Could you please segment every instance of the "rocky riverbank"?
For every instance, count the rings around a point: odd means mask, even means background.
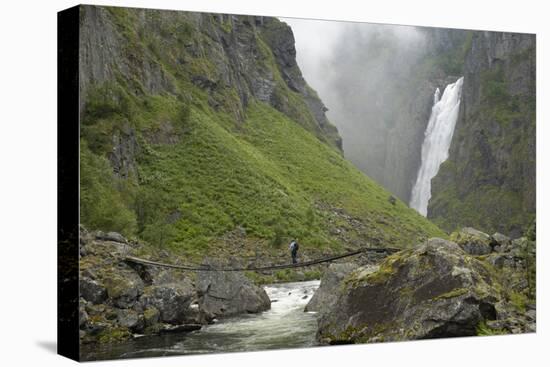
[[[89,232],[82,228],[80,239],[80,300],[79,319],[81,342],[86,343],[108,343],[128,339],[138,335],[147,335],[172,332],[183,332],[196,330],[218,318],[237,315],[243,313],[256,313],[270,309],[270,299],[262,288],[257,286],[240,273],[203,272],[193,273],[129,264],[124,261],[125,256],[139,254],[143,247],[139,243],[129,241],[118,233]],[[158,261],[174,262],[174,258],[167,253],[159,254]]]
[[[332,265],[322,279],[320,288],[305,309],[318,311],[318,341],[323,344],[359,343],[464,336],[532,332],[536,331],[535,280],[535,242],[525,237],[514,240],[498,233],[491,236],[470,228],[466,228],[450,236],[453,241],[433,238],[413,248],[393,254],[378,264],[371,264],[353,268],[352,264]]]

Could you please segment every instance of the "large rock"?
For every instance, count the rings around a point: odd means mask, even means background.
[[[96,239],[102,240],[105,241],[110,241],[115,242],[122,243],[126,244],[127,242],[126,238],[119,233],[117,232],[109,232],[105,233],[101,231],[97,231],[96,234]]]
[[[324,311],[331,308],[337,302],[337,290],[343,278],[357,268],[357,265],[352,263],[335,263],[330,265],[323,275],[320,285],[309,302],[306,306],[304,311],[310,312],[312,311],[320,313],[324,313]]]
[[[485,255],[491,253],[493,249],[493,247],[497,245],[495,241],[491,236],[487,234],[470,227],[466,227],[458,232],[453,233],[452,240],[456,242],[464,251],[471,255]]]
[[[169,283],[161,285],[153,285],[146,288],[141,298],[141,302],[146,309],[152,307],[160,313],[160,320],[167,323],[178,324],[186,322],[191,311],[189,306],[196,295],[195,289],[189,279],[178,283]]]
[[[159,323],[160,313],[156,307],[152,306],[150,306],[144,310],[143,315],[145,326],[145,327],[149,327]]]
[[[81,300],[79,304],[79,327],[81,328],[86,325],[86,324],[88,321],[88,315],[85,309],[85,301],[83,301]]]
[[[135,332],[141,332],[145,326],[144,317],[137,312],[133,310],[129,309],[121,309],[117,311],[117,321],[119,325],[123,327],[131,330]]]
[[[197,288],[201,296],[199,302],[200,309],[207,313],[217,317],[222,316],[230,316],[245,313],[256,313],[270,309],[270,300],[264,289],[253,284],[241,272],[221,272],[211,271],[209,272],[200,272],[198,275]]]
[[[128,268],[120,266],[109,271],[104,271],[102,280],[107,290],[107,294],[109,298],[116,307],[123,308],[130,308],[135,304],[139,296],[143,293],[144,283],[137,273]]]
[[[512,240],[507,236],[498,232],[496,232],[496,233],[492,235],[492,237],[496,244],[493,249],[498,252],[503,252],[509,250]]]
[[[403,340],[474,335],[480,322],[497,318],[495,305],[499,300],[499,285],[495,279],[496,273],[490,265],[469,255],[455,243],[441,239],[431,239],[414,249],[402,251],[390,256],[378,266],[363,267],[358,269],[345,278],[341,285],[336,303],[319,320],[318,338],[323,343],[346,343]]]
[[[81,276],[79,281],[80,291],[80,296],[87,301],[97,304],[103,303],[107,298],[107,292],[105,287],[97,281],[85,276]]]

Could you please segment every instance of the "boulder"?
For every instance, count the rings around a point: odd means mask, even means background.
[[[357,265],[352,263],[334,263],[329,266],[322,276],[319,288],[315,292],[313,296],[306,306],[304,311],[309,312],[315,312],[322,313],[326,310],[331,308],[337,300],[337,290],[343,278],[357,268]]]
[[[88,321],[88,315],[83,304],[80,304],[79,309],[79,327],[81,328],[86,325],[86,324]]]
[[[118,309],[117,312],[117,321],[120,326],[129,329],[134,332],[139,332],[143,330],[145,325],[144,319],[143,315],[138,314],[136,311],[129,309]]]
[[[135,272],[128,268],[119,267],[109,272],[104,272],[103,279],[102,280],[106,288],[108,297],[116,307],[123,308],[130,308],[135,304],[139,296],[143,293],[144,285],[142,279]]]
[[[490,263],[493,266],[498,269],[509,268],[513,268],[513,269],[517,268],[519,264],[514,256],[508,253],[492,253],[487,257],[486,261]]]
[[[87,301],[97,304],[103,303],[107,298],[107,293],[106,288],[97,281],[85,276],[81,276],[79,281],[80,291],[80,297]]]
[[[100,240],[107,241],[122,243],[126,244],[127,242],[126,238],[119,233],[115,232],[109,232],[105,233],[101,231],[97,231],[95,238]]]
[[[468,254],[456,243],[441,239],[433,238],[413,249],[401,251],[388,257],[378,266],[360,267],[345,277],[338,290],[337,299],[333,306],[319,318],[318,338],[320,342],[333,344],[362,342],[389,341],[475,335],[479,323],[486,320],[495,320],[497,316],[495,305],[499,300],[499,285],[496,279],[496,272],[490,265]]]
[[[492,237],[495,243],[494,250],[498,252],[503,252],[508,251],[511,245],[512,240],[508,237],[500,233],[496,232],[496,233],[492,235]]]
[[[100,263],[106,264],[111,263],[114,261],[118,261],[131,252],[132,248],[130,245],[125,242],[112,241],[100,240],[96,237],[93,238],[95,239],[87,241],[84,245],[81,246],[81,255],[84,259],[88,258],[88,260],[94,259],[94,264],[89,264],[96,266],[102,265]]]
[[[459,231],[452,234],[451,239],[459,245],[466,252],[471,255],[485,255],[491,253],[496,243],[492,237],[487,234],[470,227],[466,227]]]
[[[160,313],[157,308],[153,307],[155,306],[150,306],[144,310],[143,315],[145,327],[149,327],[154,325],[158,323],[160,318]]]
[[[189,279],[178,283],[158,285],[153,285],[146,288],[142,296],[140,301],[145,309],[153,307],[159,312],[159,317],[162,322],[173,324],[180,324],[185,322],[190,311],[190,303],[196,296],[195,290]]]
[[[199,304],[199,308],[208,314],[215,317],[226,316],[230,316],[245,313],[256,313],[270,309],[271,305],[270,299],[264,289],[253,284],[246,277],[243,273],[237,272],[225,272],[209,271],[209,272],[198,272],[197,288],[200,295]]]

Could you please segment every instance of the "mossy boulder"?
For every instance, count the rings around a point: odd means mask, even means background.
[[[131,332],[127,328],[123,327],[107,327],[99,333],[98,338],[99,343],[106,344],[110,344],[123,341],[128,339],[132,337]]]
[[[123,308],[130,308],[135,304],[139,296],[143,293],[144,285],[143,281],[135,272],[130,269],[122,269],[122,266],[121,266],[117,268],[106,269],[103,273],[103,282],[106,288],[108,297],[116,307]]]
[[[197,288],[201,295],[199,302],[199,308],[205,312],[216,317],[227,316],[231,316],[243,313],[256,313],[270,309],[271,302],[267,294],[263,288],[255,285],[241,272],[224,272],[212,271],[198,273]]]
[[[493,249],[497,244],[495,240],[489,235],[485,233],[469,227],[466,227],[459,231],[455,232],[451,235],[451,240],[455,242],[466,252],[471,255],[485,255],[491,253]]]
[[[119,326],[124,327],[134,332],[141,332],[144,328],[145,325],[144,320],[144,316],[133,310],[129,309],[118,309],[117,312],[117,322]]]
[[[161,285],[154,285],[146,287],[141,297],[140,302],[149,313],[148,318],[151,322],[156,316],[163,322],[174,324],[180,324],[186,322],[190,313],[190,305],[192,300],[196,298],[196,292],[191,282],[188,280],[177,283],[169,283]],[[159,315],[155,316],[155,310],[158,310]]]
[[[510,248],[512,241],[509,237],[501,233],[497,232],[492,235],[492,237],[496,244],[495,245],[493,249],[497,252],[501,252],[505,251]]]
[[[150,306],[144,310],[143,315],[145,326],[145,327],[149,327],[159,323],[160,313],[156,307],[152,306]]]
[[[97,304],[103,303],[107,298],[107,291],[105,287],[97,281],[88,277],[81,276],[79,281],[80,291],[80,296],[87,301]]]
[[[484,320],[493,320],[497,318],[495,304],[501,300],[500,287],[495,270],[488,264],[468,254],[456,243],[441,239],[433,238],[414,249],[401,251],[388,257],[378,266],[362,267],[349,274],[340,285],[335,304],[319,318],[318,338],[320,342],[329,344],[364,342],[403,340],[475,335],[477,325]]]
[[[341,281],[351,272],[359,266],[357,264],[349,263],[335,263],[330,265],[323,275],[319,288],[317,289],[309,302],[306,306],[304,311],[309,312],[315,312],[322,313],[326,310],[331,308],[331,307],[337,300],[337,291]]]

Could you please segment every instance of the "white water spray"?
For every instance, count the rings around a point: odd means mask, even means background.
[[[413,188],[410,202],[410,206],[426,217],[429,200],[431,197],[431,180],[438,172],[440,166],[448,157],[448,153],[459,111],[461,92],[463,81],[463,76],[454,83],[447,85],[440,99],[439,87],[435,92],[434,97],[434,103],[424,137],[421,154],[421,165],[417,176],[417,180]]]

